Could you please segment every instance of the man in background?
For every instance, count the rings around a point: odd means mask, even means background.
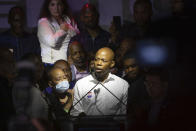
[[[114,58],[114,52],[109,48],[104,47],[98,50],[95,56],[94,65],[94,72],[90,75],[78,81],[77,82],[74,88],[74,99],[73,106],[72,115],[77,116],[84,113],[84,114],[89,115],[122,115],[126,114],[127,97],[129,84],[124,80],[117,76],[110,73],[111,68],[115,65]]]
[[[22,7],[16,6],[10,9],[8,18],[8,22],[10,25],[10,29],[0,34],[0,42],[1,40],[0,47],[10,48],[8,49],[13,52],[14,58],[15,60],[19,60],[20,58],[26,54],[31,53],[41,54],[40,53],[40,49],[39,42],[36,36],[29,33],[25,31],[24,27],[25,23],[25,13]]]

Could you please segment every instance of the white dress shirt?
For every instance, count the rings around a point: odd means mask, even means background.
[[[67,60],[67,50],[70,39],[78,32],[77,25],[67,17],[65,17],[65,21],[70,27],[68,31],[66,33],[64,30],[60,29],[60,26],[55,19],[48,20],[47,18],[41,18],[38,23],[38,33],[37,33],[41,48],[41,52],[42,60],[44,63],[50,63],[52,64],[58,60],[63,59],[63,60]]]
[[[121,115],[126,114],[126,107],[128,94],[128,90],[129,84],[124,80],[117,76],[110,73],[108,77],[105,81],[101,83],[96,80],[92,75],[89,75],[77,81],[74,88],[74,95],[73,110],[71,111],[71,115],[76,116],[83,112],[87,115]],[[90,90],[95,86],[96,86],[91,92]],[[77,103],[80,99],[82,100],[78,103]],[[103,88],[104,85],[107,89]],[[110,94],[111,91],[114,95]],[[88,94],[85,96],[86,92]],[[83,98],[81,97],[86,96]]]

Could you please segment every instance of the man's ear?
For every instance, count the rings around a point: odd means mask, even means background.
[[[110,65],[110,68],[113,68],[115,65],[115,61],[113,59]]]

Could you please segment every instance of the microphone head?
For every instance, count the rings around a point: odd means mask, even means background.
[[[97,94],[100,92],[100,88],[96,89],[94,89],[94,93]]]
[[[94,89],[94,93],[97,94],[97,89]]]

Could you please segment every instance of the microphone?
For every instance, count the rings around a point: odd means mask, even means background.
[[[126,104],[120,100],[117,96],[108,89],[107,90],[107,86],[106,88],[100,81],[99,84],[100,84],[111,94],[121,103],[125,106],[126,106]],[[92,72],[92,76],[97,80],[98,80],[95,74],[95,72],[96,71]],[[98,88],[100,90],[95,90],[97,91],[93,90],[95,91],[93,92],[98,94],[98,92],[96,92],[101,90]]]
[[[91,92],[95,87],[96,89],[96,86],[101,82],[98,82],[94,87],[89,90],[86,94],[75,103],[72,107],[73,109],[86,95],[87,97],[87,94]],[[94,94],[96,92],[97,94],[97,91],[94,90]]]
[[[101,114],[104,115],[104,113],[98,108],[97,103],[97,98],[99,91],[100,93],[100,88],[94,90],[95,96],[95,103],[97,111]]]
[[[100,93],[100,88],[94,90],[95,95],[98,95],[99,91]]]

